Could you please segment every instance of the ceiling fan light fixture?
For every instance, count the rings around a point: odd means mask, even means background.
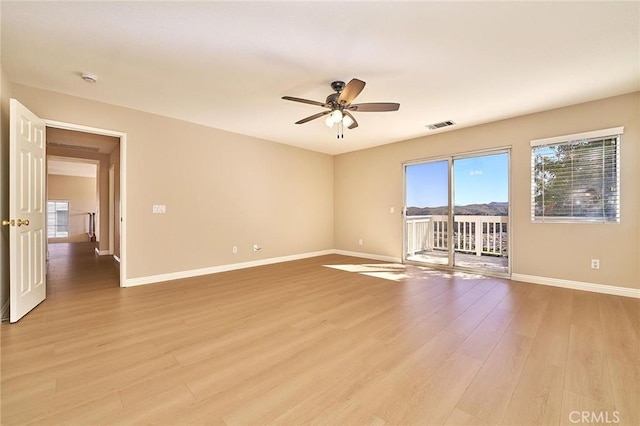
[[[342,120],[343,116],[342,112],[339,109],[333,110],[330,115],[330,116],[334,123],[338,123]]]
[[[347,115],[345,115],[342,120],[343,125],[347,127],[351,126],[353,123],[353,119]]]
[[[325,120],[325,122],[326,126],[330,128],[333,127],[334,123],[333,118],[330,114]]]

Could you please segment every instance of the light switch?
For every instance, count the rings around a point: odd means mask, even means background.
[[[152,210],[154,214],[162,214],[166,213],[166,205],[153,205],[153,209]]]
[[[392,215],[395,211],[395,207],[391,206],[390,208],[390,212]]]

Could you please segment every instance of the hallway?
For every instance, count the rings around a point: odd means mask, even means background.
[[[57,243],[48,245],[47,280],[47,300],[43,303],[61,298],[65,301],[69,296],[74,298],[80,294],[110,289],[119,288],[119,264],[110,256],[98,256],[95,252],[96,242],[87,242],[85,243]]]

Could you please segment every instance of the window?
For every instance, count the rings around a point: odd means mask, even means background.
[[[531,141],[531,216],[533,222],[620,222],[620,166],[620,142],[623,127]]]
[[[50,238],[69,237],[69,232],[68,228],[69,222],[69,201],[47,201],[47,237]]]

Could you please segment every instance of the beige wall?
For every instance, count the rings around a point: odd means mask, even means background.
[[[155,115],[13,84],[11,89],[15,97],[43,118],[127,132],[126,158],[127,194],[126,202],[128,278],[133,278],[330,249],[334,248],[400,258],[402,250],[402,162],[511,145],[512,223],[512,273],[634,288],[640,288],[639,172],[640,156],[639,140],[640,94],[636,93],[449,132],[333,157]],[[621,175],[621,224],[532,224],[529,216],[530,140],[623,125]],[[152,204],[167,204],[166,215],[153,215],[151,211]],[[588,263],[593,257],[601,260],[601,270],[591,270]],[[253,243],[263,246],[263,251],[251,252]],[[238,255],[231,254],[233,244],[241,249]],[[396,214],[388,213],[391,206],[396,207]],[[363,247],[357,244],[359,237],[365,241]]]
[[[8,165],[9,139],[9,100],[11,96],[11,86],[3,68],[0,62],[0,220],[7,219],[9,215],[8,194],[9,169]],[[9,298],[9,232],[8,227],[1,226],[0,229],[0,309],[3,309]],[[5,312],[2,310],[2,317],[5,317]]]
[[[127,136],[126,150],[126,193],[125,206],[127,279],[331,249],[333,245],[333,161],[331,156],[155,115],[19,85],[12,85],[13,96],[42,118],[125,132]],[[167,214],[152,214],[152,204],[167,204]],[[258,253],[251,250],[253,243],[263,247]],[[232,254],[232,245],[239,246],[239,254]]]
[[[69,238],[57,238],[49,239],[49,242],[84,242],[89,241],[88,232],[89,231],[88,224],[89,224],[88,213],[92,213],[96,212],[97,206],[97,183],[96,178],[59,175],[53,175],[49,174],[47,178],[47,196],[48,200],[60,200],[69,202]]]
[[[499,147],[511,146],[512,273],[635,288],[640,288],[639,220],[640,156],[640,93],[626,95],[525,116],[337,156],[334,160],[335,197],[334,236],[336,249],[370,253],[400,258],[402,251],[402,218],[399,213],[403,202],[403,162],[407,161]],[[606,128],[625,126],[621,149],[621,224],[532,224],[530,218],[530,140]],[[589,269],[591,258],[601,259],[600,270]],[[396,206],[396,214],[389,214],[389,206]],[[358,246],[358,238],[364,239],[364,246]]]

